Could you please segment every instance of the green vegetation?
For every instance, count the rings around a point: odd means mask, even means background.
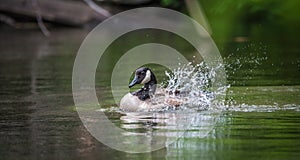
[[[213,36],[219,41],[224,41],[230,37],[239,36],[258,36],[263,33],[271,35],[275,32],[283,32],[289,34],[282,34],[279,36],[289,36],[294,37],[300,34],[299,33],[298,29],[300,26],[300,15],[298,12],[300,5],[300,1],[290,0],[285,1],[277,0],[217,0],[213,1],[209,0],[198,0],[203,9],[213,30]],[[178,6],[182,1],[180,0],[161,0],[161,6]],[[185,12],[183,7],[181,10]],[[295,34],[296,31],[299,34]],[[256,31],[260,30],[261,32]]]

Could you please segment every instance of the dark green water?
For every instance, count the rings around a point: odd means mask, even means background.
[[[217,42],[223,57],[228,64],[228,81],[232,86],[228,92],[227,99],[235,101],[221,115],[214,128],[205,138],[199,138],[191,134],[179,139],[174,143],[165,148],[150,153],[130,154],[114,150],[104,145],[91,136],[81,122],[77,114],[72,97],[71,84],[72,68],[76,53],[82,41],[88,32],[80,30],[56,29],[48,39],[42,36],[39,31],[13,31],[5,28],[0,30],[1,41],[0,46],[0,115],[0,159],[273,159],[298,159],[300,155],[300,63],[299,55],[300,49],[292,43],[282,46],[273,41],[271,36],[269,40],[251,41],[240,43],[232,41],[224,42]],[[119,48],[113,47],[104,58],[105,64],[97,74],[97,80],[96,84],[100,100],[105,101],[106,107],[114,106],[107,86],[110,75],[105,72],[111,70],[113,64],[120,54],[130,48],[130,44],[139,44],[134,41],[119,40]],[[194,54],[191,48],[185,46],[184,42],[177,42],[176,38],[170,45],[177,46],[191,60]],[[119,113],[106,113],[117,124],[121,124]],[[158,68],[153,68],[161,81],[165,74]],[[168,35],[161,37],[160,42],[169,41]],[[155,35],[149,39],[141,42],[147,42],[157,40]],[[243,66],[239,67],[240,62]]]

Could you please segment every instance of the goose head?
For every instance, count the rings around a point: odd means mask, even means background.
[[[144,100],[150,98],[150,94],[154,94],[155,93],[157,81],[155,76],[152,71],[149,68],[145,67],[141,67],[143,68],[139,68],[135,71],[135,75],[134,78],[129,85],[129,89],[137,84],[142,84],[144,85],[141,89],[137,91],[132,93],[134,95],[138,96],[139,99]]]

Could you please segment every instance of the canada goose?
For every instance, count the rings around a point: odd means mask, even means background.
[[[140,89],[134,92],[126,94],[121,100],[120,103],[120,109],[127,112],[146,111],[156,110],[160,110],[169,105],[176,106],[180,106],[183,102],[183,100],[180,100],[164,96],[165,95],[164,90],[160,89],[159,88],[157,92],[157,82],[156,78],[154,74],[149,68],[143,67],[136,70],[134,78],[130,84],[129,83],[129,88],[130,88],[137,84],[143,84],[144,86]],[[151,102],[151,98],[153,95],[158,96],[160,96],[159,100],[161,101],[155,103]]]

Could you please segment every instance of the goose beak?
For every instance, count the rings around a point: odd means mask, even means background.
[[[139,79],[135,76],[131,83],[129,84],[129,88],[133,87],[136,83],[137,85],[138,80]]]

